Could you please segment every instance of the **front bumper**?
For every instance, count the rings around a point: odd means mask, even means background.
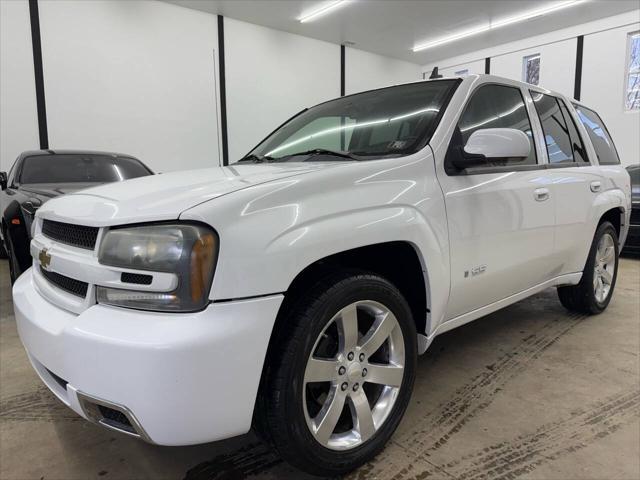
[[[21,276],[13,287],[13,300],[19,334],[35,369],[43,381],[58,398],[80,415],[91,420],[100,421],[92,412],[92,406],[105,405],[129,415],[135,428],[131,433],[160,445],[185,445],[209,442],[246,433],[250,428],[256,395],[269,339],[283,295],[276,295],[247,300],[210,304],[204,311],[188,314],[172,314],[138,311],[100,305],[95,305],[78,315],[57,307],[41,296],[33,282],[31,268]]]

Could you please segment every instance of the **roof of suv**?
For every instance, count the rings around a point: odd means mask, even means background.
[[[55,154],[64,155],[80,154],[91,155],[97,155],[110,156],[131,158],[135,159],[137,158],[129,154],[124,154],[112,152],[101,151],[85,150],[63,149],[57,149],[55,150],[49,149],[45,150],[33,150],[23,151],[20,155],[20,157],[34,156],[45,155],[57,155]]]

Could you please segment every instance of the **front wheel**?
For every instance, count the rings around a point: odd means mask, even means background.
[[[340,475],[352,470],[374,457],[384,446],[400,422],[409,401],[413,385],[417,358],[415,325],[406,301],[396,287],[381,277],[365,272],[330,277],[317,284],[288,313],[280,328],[262,387],[259,411],[261,431],[269,438],[283,458],[306,472],[317,475]]]
[[[585,267],[581,281],[578,285],[572,286],[558,287],[558,293],[560,301],[567,309],[587,314],[598,314],[605,310],[611,300],[617,277],[619,250],[617,233],[611,222],[602,222],[596,231]]]

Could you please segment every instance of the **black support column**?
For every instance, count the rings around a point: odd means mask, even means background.
[[[40,26],[39,19],[39,12],[37,0],[29,0],[30,21],[33,56],[37,111],[40,149],[45,150],[49,148],[45,98],[42,55]]]
[[[217,19],[218,42],[219,60],[219,81],[220,103],[220,117],[221,133],[222,155],[222,165],[229,165],[228,143],[227,120],[226,95],[225,66],[224,30],[224,17],[218,14]]]
[[[581,35],[577,37],[577,42],[576,61],[575,72],[574,93],[574,97],[576,100],[580,100],[581,92],[582,68],[583,64],[583,57],[584,37],[585,36]]]

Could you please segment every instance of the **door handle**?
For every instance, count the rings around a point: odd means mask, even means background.
[[[600,191],[602,186],[600,181],[592,181],[590,185],[590,190],[595,193],[599,192]]]
[[[549,190],[546,188],[539,188],[535,190],[534,191],[534,197],[536,201],[544,201],[548,199],[550,195],[549,194]]]

